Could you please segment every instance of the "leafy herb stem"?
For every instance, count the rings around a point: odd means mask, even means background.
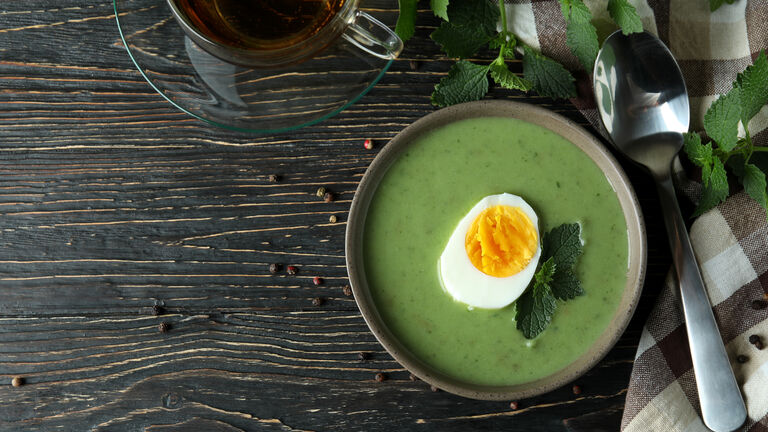
[[[745,141],[747,145],[748,152],[745,157],[745,164],[748,163],[755,149],[753,144],[752,143],[751,137],[748,129],[745,126]]]

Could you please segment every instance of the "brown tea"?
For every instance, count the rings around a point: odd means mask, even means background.
[[[269,50],[294,46],[309,38],[323,28],[341,9],[346,0],[173,0],[177,6],[195,28],[209,38],[222,44],[239,48],[255,50]]]

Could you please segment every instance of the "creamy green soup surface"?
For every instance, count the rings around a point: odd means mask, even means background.
[[[539,126],[510,118],[475,118],[452,123],[417,138],[388,170],[376,191],[367,214],[363,245],[365,273],[376,307],[388,328],[399,341],[419,359],[436,370],[461,381],[483,385],[503,386],[533,381],[562,369],[583,354],[608,326],[617,308],[626,283],[628,260],[627,226],[616,195],[603,173],[587,155],[559,135]],[[459,220],[483,197],[504,192],[522,196],[537,211],[540,235],[563,223],[580,222],[585,249],[575,268],[586,294],[566,302],[559,301],[550,326],[533,341],[526,340],[515,326],[514,304],[500,309],[470,309],[467,305],[456,301],[441,288],[437,264],[441,253]]]

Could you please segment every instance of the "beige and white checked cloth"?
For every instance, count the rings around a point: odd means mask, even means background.
[[[743,431],[768,431],[768,347],[759,350],[748,341],[750,335],[759,335],[768,346],[768,308],[758,308],[768,292],[768,226],[765,212],[742,191],[733,195],[724,203],[698,218],[692,225],[690,235],[727,352],[747,405],[748,419]],[[710,13],[709,0],[629,0],[641,16],[645,29],[656,34],[668,45],[680,64],[688,88],[691,105],[691,130],[701,130],[704,114],[717,95],[728,91],[737,74],[751,64],[761,50],[768,50],[768,0],[737,0],[731,5],[726,4]],[[674,278],[671,274],[642,332],[629,385],[621,427],[623,431],[695,432],[708,430],[702,422],[684,323]],[[508,20],[514,32],[527,44],[560,61],[576,73],[579,95],[573,102],[598,130],[603,130],[594,104],[588,72],[579,70],[579,63],[566,46],[565,25],[558,0],[505,0]],[[607,0],[586,0],[602,37],[614,29],[607,12]],[[757,145],[768,145],[768,108],[764,108],[750,123],[749,130]],[[682,181],[679,189],[695,201],[700,187],[694,182]]]

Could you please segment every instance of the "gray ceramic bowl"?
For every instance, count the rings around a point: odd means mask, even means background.
[[[359,185],[351,206],[346,234],[346,254],[347,268],[355,299],[364,318],[376,338],[397,361],[422,380],[443,390],[469,398],[491,400],[514,400],[544,393],[568,383],[586,372],[604,357],[623,333],[632,316],[641,292],[646,264],[646,247],[644,223],[634,191],[618,163],[598,140],[572,121],[550,111],[534,106],[515,102],[491,100],[466,103],[446,108],[426,116],[404,129],[379,153],[366,172]],[[629,263],[626,288],[610,325],[583,355],[563,369],[551,375],[531,382],[509,386],[497,386],[477,385],[454,379],[435,370],[410,353],[390,332],[377,311],[366,280],[362,253],[363,233],[368,207],[379,183],[390,166],[419,135],[456,121],[470,118],[499,116],[520,119],[546,128],[564,137],[588,155],[604,173],[615,191],[623,211],[628,229]]]

